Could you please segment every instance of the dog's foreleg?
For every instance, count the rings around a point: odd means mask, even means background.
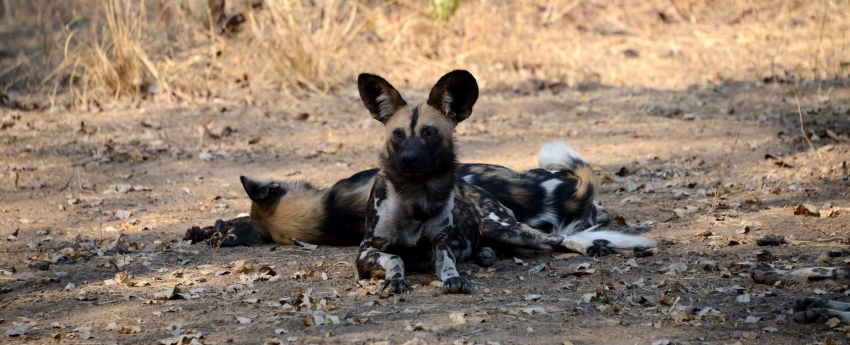
[[[786,285],[790,285],[799,283],[818,282],[826,281],[841,285],[846,285],[850,284],[850,268],[818,267],[814,267],[791,270],[782,270],[766,265],[760,265],[750,268],[751,278],[757,283],[772,285],[780,281]]]
[[[398,293],[409,292],[412,288],[404,278],[404,263],[400,256],[386,253],[381,251],[388,241],[379,237],[370,237],[365,239],[360,246],[356,262],[358,274],[361,279],[373,277],[384,277],[384,282],[382,285],[382,290],[389,288],[391,292]]]
[[[823,308],[811,308],[804,311],[796,312],[792,315],[796,322],[806,324],[810,323],[821,324],[826,323],[829,319],[834,318],[838,319],[842,324],[850,324],[850,312]]]
[[[445,293],[471,293],[471,284],[466,278],[460,277],[456,265],[456,260],[448,243],[445,231],[440,231],[437,235],[432,238],[434,259],[436,268],[436,273],[442,282],[442,291]]]

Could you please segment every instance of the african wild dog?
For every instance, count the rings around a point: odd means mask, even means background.
[[[457,273],[456,262],[475,257],[480,265],[491,265],[494,261],[493,251],[484,245],[495,244],[506,246],[543,246],[572,249],[584,253],[608,254],[614,245],[630,247],[654,244],[650,239],[604,231],[584,231],[564,236],[540,231],[518,222],[511,211],[502,205],[494,195],[463,178],[456,181],[457,164],[453,134],[455,126],[470,115],[478,96],[477,82],[469,72],[458,70],[445,75],[433,86],[426,104],[409,106],[393,86],[379,76],[361,73],[357,81],[362,101],[373,117],[384,124],[387,136],[386,145],[380,156],[380,170],[371,189],[366,210],[366,234],[357,254],[356,265],[360,278],[385,276],[383,287],[396,292],[408,292],[411,288],[404,278],[405,268],[415,271],[436,271],[446,293],[470,293],[471,284]],[[540,223],[552,222],[557,206],[545,199],[555,193],[559,185],[564,184],[556,175],[557,171],[539,173],[552,176],[541,183],[544,199],[539,217],[529,218]],[[572,149],[565,145],[544,152],[559,158],[566,156],[573,162],[586,164]],[[575,179],[572,187],[581,197],[593,190],[593,181]],[[592,215],[592,211],[583,211],[579,221],[587,221]],[[582,166],[561,167],[578,169],[577,177],[593,172],[581,172]],[[487,170],[486,165],[479,173]]]
[[[801,323],[812,323],[821,324],[825,323],[831,319],[835,318],[844,324],[850,324],[850,303],[831,300],[825,298],[821,298],[810,296],[806,296],[797,299],[791,304],[794,312],[793,317],[794,321]]]
[[[840,267],[813,267],[790,270],[777,269],[769,265],[755,265],[750,270],[750,275],[754,282],[769,285],[791,285],[805,283],[825,282],[837,285],[850,285],[850,268]],[[813,323],[822,324],[833,318],[844,324],[850,324],[850,303],[831,300],[824,298],[806,296],[795,299],[792,304],[793,312],[793,320],[800,323]]]
[[[330,188],[320,189],[302,181],[285,181],[257,180],[243,176],[239,179],[252,202],[250,216],[215,222],[215,226],[188,229],[185,239],[224,246],[249,246],[267,243],[291,244],[291,238],[314,244],[348,246],[358,245],[364,237],[366,201],[379,169],[371,169],[359,172],[348,178],[339,181]],[[596,225],[597,208],[593,203],[597,188],[597,182],[588,164],[565,143],[557,141],[544,144],[539,151],[539,168],[519,173],[502,166],[487,164],[459,164],[455,179],[478,186],[493,194],[501,203],[513,212],[518,221],[546,232],[562,233],[564,226],[572,224],[574,228],[586,228]],[[214,234],[226,234],[222,238]]]
[[[803,268],[792,270],[784,270],[775,268],[769,265],[757,265],[750,268],[749,272],[754,282],[767,285],[773,285],[779,283],[785,285],[791,285],[800,283],[821,282],[828,282],[840,285],[850,285],[850,268],[820,267],[815,267]]]
[[[249,217],[236,218],[226,221],[218,220],[213,227],[194,227],[188,230],[184,238],[195,243],[206,240],[208,244],[226,246],[251,246],[266,243],[291,244],[293,239],[303,242],[314,244],[342,246],[355,246],[362,240],[364,232],[365,205],[378,168],[359,172],[336,183],[329,189],[319,189],[304,181],[283,181],[257,180],[241,176],[240,180],[252,203]]]

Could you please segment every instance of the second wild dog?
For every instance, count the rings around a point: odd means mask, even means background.
[[[544,246],[569,249],[584,253],[609,254],[616,247],[650,246],[654,244],[652,240],[608,231],[583,231],[565,235],[542,232],[516,221],[513,212],[500,203],[496,197],[484,189],[460,179],[456,181],[457,163],[453,133],[456,125],[470,116],[478,95],[477,82],[469,72],[458,70],[445,75],[434,85],[425,104],[409,106],[395,88],[380,76],[362,73],[357,80],[361,99],[374,118],[384,124],[387,140],[379,159],[380,169],[370,192],[366,208],[366,235],[360,245],[356,261],[358,273],[361,278],[384,277],[383,288],[398,292],[410,291],[411,287],[404,278],[405,270],[420,271],[435,271],[446,293],[468,293],[472,290],[469,281],[458,274],[455,263],[475,257],[480,265],[491,265],[494,261],[493,251],[483,244],[497,244],[503,246]],[[541,183],[547,196],[552,194],[562,182],[553,177]],[[552,153],[556,156],[580,157],[565,145]],[[588,183],[574,186],[582,195],[590,191],[591,181],[584,181]],[[547,211],[539,219],[540,223],[552,220]],[[579,222],[586,222],[591,213],[585,213]],[[544,203],[544,209],[554,210],[549,203]],[[565,227],[573,230],[579,225]]]

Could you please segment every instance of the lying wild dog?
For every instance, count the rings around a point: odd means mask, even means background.
[[[841,323],[850,324],[850,303],[835,301],[824,298],[806,296],[796,299],[792,304],[794,313],[792,318],[799,323],[814,323],[821,324],[825,323],[832,318],[837,318]]]
[[[767,285],[773,285],[779,283],[786,285],[791,285],[800,283],[819,282],[827,282],[839,285],[850,285],[850,268],[818,267],[804,268],[792,270],[786,270],[778,269],[768,265],[758,265],[752,267],[749,272],[754,282]]]
[[[293,240],[314,244],[340,246],[356,246],[363,239],[366,202],[378,169],[373,169],[359,172],[336,183],[329,189],[321,189],[303,181],[284,181],[256,180],[243,176],[239,178],[252,203],[249,217],[240,217],[225,221],[217,220],[215,225],[202,228],[196,226],[186,231],[184,240],[191,240],[195,243],[205,241],[210,245],[231,246],[252,246],[266,243],[293,244]]]
[[[416,271],[436,271],[445,293],[470,293],[470,282],[458,274],[455,263],[475,257],[478,264],[486,266],[494,263],[493,251],[487,246],[492,244],[514,246],[545,246],[570,249],[583,253],[604,255],[613,252],[612,247],[652,246],[653,241],[645,238],[604,231],[585,231],[564,235],[543,232],[518,222],[511,210],[502,205],[496,197],[484,189],[466,181],[464,176],[456,181],[457,163],[453,133],[457,124],[470,116],[478,95],[477,81],[469,72],[458,70],[444,75],[433,87],[425,104],[410,106],[392,85],[377,75],[361,74],[358,79],[358,87],[362,101],[373,117],[384,124],[387,138],[379,160],[381,169],[375,179],[366,206],[366,234],[359,248],[356,263],[359,278],[384,277],[383,287],[398,293],[412,289],[404,278],[405,269]],[[551,195],[562,182],[555,177],[542,183],[547,195]],[[590,192],[591,181],[583,181],[574,186],[577,191]],[[541,223],[551,219],[548,207],[537,220]],[[570,149],[566,154],[576,160],[581,158]]]
[[[379,168],[359,172],[348,178],[339,181],[330,188],[320,189],[302,181],[284,181],[256,180],[242,176],[240,180],[252,203],[250,216],[215,222],[215,226],[189,229],[185,238],[198,242],[206,240],[210,243],[225,246],[256,245],[266,243],[291,244],[291,239],[314,244],[348,246],[358,245],[364,237],[366,202]],[[593,203],[597,188],[597,181],[589,165],[565,143],[557,141],[544,144],[539,151],[539,168],[523,172],[517,172],[502,166],[487,164],[460,164],[455,178],[487,190],[513,212],[518,221],[546,232],[563,232],[565,226],[571,225],[575,228],[595,227],[597,210]]]

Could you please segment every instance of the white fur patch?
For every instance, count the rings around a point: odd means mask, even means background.
[[[459,276],[454,262],[449,255],[447,251],[442,251],[442,257],[436,260],[437,265],[436,266],[437,272],[439,275],[441,281],[444,281],[450,278]]]
[[[448,115],[450,111],[451,104],[453,101],[453,97],[450,93],[446,91],[443,95],[442,100],[442,105],[443,109],[440,109],[445,113],[443,114]]]
[[[527,224],[533,227],[539,227],[546,223],[558,224],[558,215],[555,209],[555,197],[554,193],[556,188],[564,182],[558,179],[551,179],[543,182],[540,185],[546,192],[543,203],[543,206],[539,214],[534,218],[527,221]]]
[[[587,164],[585,160],[569,145],[562,141],[554,141],[543,144],[538,154],[538,167],[547,170],[575,170],[579,163]]]
[[[547,198],[553,195],[555,189],[564,182],[558,179],[551,179],[546,181],[545,181],[540,184],[546,191],[547,195],[546,196]]]
[[[387,116],[392,115],[395,110],[392,100],[391,96],[384,90],[375,100],[379,107],[379,114],[382,118]]]
[[[391,278],[398,274],[399,274],[402,279],[404,276],[404,262],[399,257],[384,253],[380,253],[377,263],[385,270],[386,274],[386,278]]]
[[[463,176],[461,179],[468,183],[472,184],[474,179],[474,175],[473,174],[470,174]]]
[[[591,246],[595,240],[605,239],[609,241],[613,247],[627,249],[638,247],[652,247],[656,246],[656,242],[652,239],[644,237],[626,234],[618,232],[605,230],[594,231],[595,227],[582,231],[575,231],[574,223],[565,229],[563,234],[564,238],[563,245],[572,250],[582,253],[586,253],[587,248]]]
[[[507,227],[511,226],[511,224],[500,220],[502,219],[492,212],[488,215],[488,217],[482,220],[486,221],[488,219],[498,223],[502,226]]]
[[[378,206],[378,199],[376,198],[372,207],[375,208],[378,217],[378,222],[374,229],[370,229],[374,232],[375,236],[383,237],[387,238],[392,237],[395,232],[402,229],[395,229],[393,224],[397,224],[397,218],[402,216],[398,206],[401,196],[395,191],[391,183],[386,183],[387,193],[387,197],[382,201],[380,206]],[[418,241],[418,237],[412,238],[406,236],[402,239],[414,241]]]

